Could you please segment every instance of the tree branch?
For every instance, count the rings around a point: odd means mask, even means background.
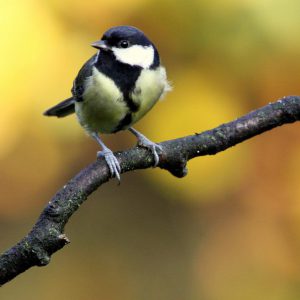
[[[48,264],[52,254],[70,242],[64,233],[64,228],[69,219],[86,199],[93,192],[101,185],[110,179],[108,168],[104,160],[100,159],[85,168],[58,191],[42,212],[37,222],[28,235],[17,244],[0,256],[0,284],[4,284],[26,270],[33,266],[44,266]],[[254,136],[281,125],[294,122],[300,120],[300,96],[289,96],[268,105],[231,122],[221,125],[214,129],[169,141],[162,142],[163,151],[160,155],[159,167],[168,171],[177,177],[184,177],[187,173],[186,164],[188,160],[198,156],[213,155],[237,144]],[[122,169],[122,173],[138,169],[143,169],[151,167],[154,161],[150,152],[140,147],[136,147],[130,150],[116,153]]]

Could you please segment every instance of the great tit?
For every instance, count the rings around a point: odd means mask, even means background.
[[[99,137],[99,133],[114,133],[127,129],[137,137],[139,145],[150,149],[154,156],[155,166],[159,163],[158,151],[162,148],[148,139],[131,126],[144,116],[165,93],[171,90],[166,74],[166,70],[160,63],[159,53],[154,45],[141,30],[131,26],[117,26],[106,31],[100,40],[90,44],[99,51],[83,65],[73,83],[72,91],[72,97],[61,102],[43,113],[47,116],[65,117],[75,112],[79,122],[89,135],[95,139],[102,148],[102,151],[97,152],[97,157],[104,157],[110,170],[111,176],[117,178],[120,182],[120,173],[121,169],[118,161],[111,150],[107,147]]]

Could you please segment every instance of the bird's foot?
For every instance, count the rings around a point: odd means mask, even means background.
[[[120,182],[120,176],[121,168],[119,163],[117,159],[111,150],[107,148],[103,149],[105,150],[99,151],[97,153],[97,158],[102,158],[103,156],[108,166],[110,171],[111,177],[116,177],[119,182]]]
[[[159,157],[158,152],[162,152],[162,146],[159,145],[151,141],[143,135],[141,134],[139,134],[138,139],[138,145],[146,148],[150,150],[152,153],[154,157],[154,167],[156,167],[158,165],[159,161]]]

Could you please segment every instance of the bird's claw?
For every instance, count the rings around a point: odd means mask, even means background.
[[[138,145],[146,148],[150,150],[152,153],[154,157],[154,163],[153,167],[155,167],[158,165],[159,161],[159,157],[158,152],[162,152],[163,149],[162,146],[155,143],[151,141],[145,137],[144,136],[139,138]]]
[[[102,158],[103,156],[108,166],[110,171],[111,177],[116,177],[119,182],[120,182],[120,176],[121,168],[119,163],[117,159],[114,155],[112,151],[109,149],[105,149],[101,151],[98,151],[97,154],[97,158]]]

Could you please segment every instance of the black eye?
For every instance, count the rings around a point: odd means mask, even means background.
[[[129,41],[125,40],[123,40],[119,42],[119,47],[122,48],[128,48],[129,46]]]

